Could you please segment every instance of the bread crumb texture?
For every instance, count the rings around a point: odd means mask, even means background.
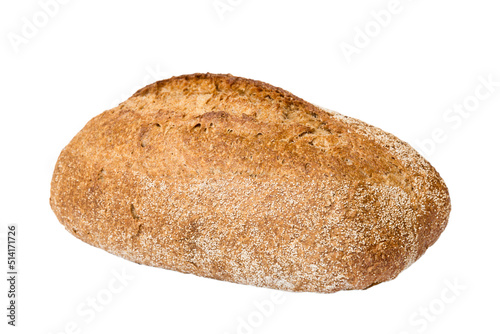
[[[220,280],[290,291],[330,292],[365,288],[392,279],[414,262],[435,242],[446,226],[451,208],[447,187],[434,168],[409,145],[390,134],[358,120],[313,105],[284,90],[262,82],[226,75],[206,73],[175,77],[146,86],[120,105],[93,118],[60,153],[52,179],[50,204],[58,219],[70,233],[87,243],[134,262]]]

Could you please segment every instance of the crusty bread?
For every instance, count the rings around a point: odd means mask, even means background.
[[[437,239],[446,226],[451,208],[447,187],[433,167],[406,143],[392,135],[358,120],[319,108],[281,89],[262,82],[227,75],[193,74],[157,82],[142,89],[120,105],[93,118],[63,150],[57,162],[52,180],[50,204],[59,220],[73,235],[87,243],[134,262],[226,281],[292,291],[334,292],[339,290],[362,289],[394,278],[423,254]]]

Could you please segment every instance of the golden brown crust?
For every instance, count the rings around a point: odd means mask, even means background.
[[[56,165],[51,188],[51,206],[61,223],[74,235],[88,243],[135,262],[227,281],[293,291],[333,292],[348,289],[363,289],[395,277],[424,253],[437,239],[446,226],[450,209],[448,190],[435,169],[411,147],[394,136],[360,121],[315,106],[283,90],[261,82],[227,75],[193,74],[157,82],[142,89],[117,107],[95,117],[82,129],[62,152]]]

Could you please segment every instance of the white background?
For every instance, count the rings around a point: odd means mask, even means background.
[[[499,293],[498,286],[499,182],[498,175],[500,83],[500,3],[492,0],[457,1],[401,0],[396,7],[388,1],[266,1],[262,0],[136,1],[68,1],[47,7],[34,0],[0,2],[1,39],[1,117],[0,214],[2,279],[0,284],[1,332],[16,333],[237,333],[498,333]],[[170,76],[196,72],[230,73],[271,83],[314,103],[366,121],[394,134],[416,146],[438,170],[449,187],[453,207],[448,227],[434,246],[418,261],[396,279],[364,291],[351,291],[332,294],[284,293],[277,299],[272,290],[232,284],[134,264],[80,242],[63,229],[49,207],[50,178],[59,152],[90,118],[116,105],[145,84]],[[19,243],[18,328],[6,326],[6,225],[18,223]],[[393,9],[390,20],[382,14],[383,26],[376,21],[373,13]],[[123,270],[128,277],[123,284],[113,278]],[[348,56],[342,51],[349,46],[357,52]],[[89,305],[94,297],[97,301],[99,312]],[[462,115],[450,108],[466,106]],[[497,83],[487,87],[482,82],[486,79]],[[359,32],[368,29],[370,36],[365,37]]]

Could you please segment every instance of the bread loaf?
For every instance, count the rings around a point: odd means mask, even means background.
[[[227,75],[211,74],[194,74],[170,78],[145,87],[115,108],[106,111],[90,120],[62,151],[56,164],[51,185],[50,204],[58,219],[70,233],[87,243],[134,262],[225,281],[291,291],[333,292],[341,290],[362,289],[392,279],[418,259],[435,242],[446,226],[451,208],[447,187],[435,169],[409,145],[390,134],[358,120],[313,105],[284,90],[262,82]]]

